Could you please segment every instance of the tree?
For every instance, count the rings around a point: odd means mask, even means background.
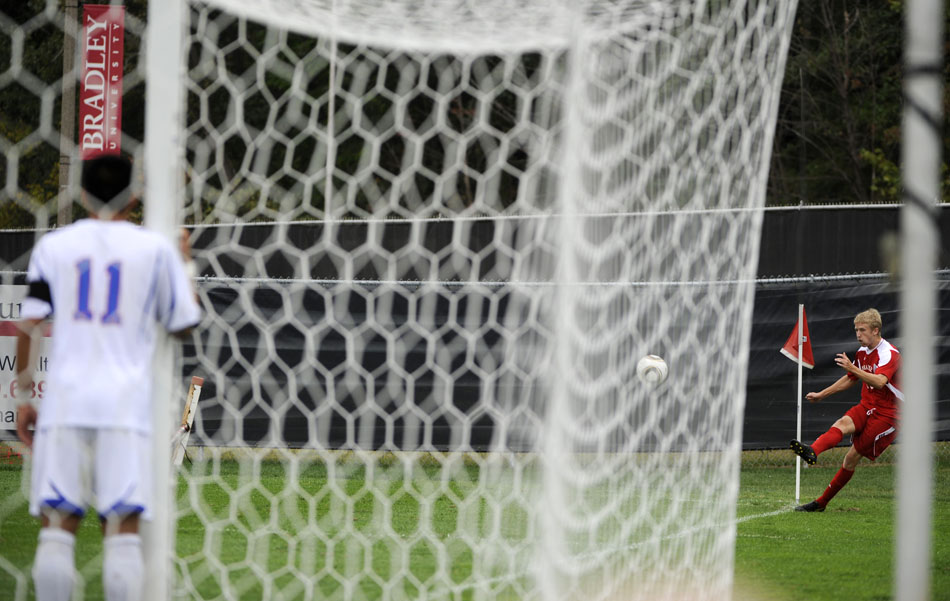
[[[57,211],[56,204],[59,188],[59,136],[61,113],[64,13],[62,0],[59,11],[51,20],[46,12],[48,2],[41,0],[24,0],[4,3],[0,10],[7,21],[18,24],[25,33],[20,52],[20,64],[14,65],[14,38],[6,28],[0,36],[0,70],[15,75],[0,88],[0,144],[4,149],[5,160],[0,163],[0,180],[5,184],[0,191],[0,229],[35,227],[36,212],[45,208],[51,226],[55,224]],[[141,46],[141,28],[137,26],[144,22],[147,6],[146,0],[126,0],[125,73],[123,100],[123,133],[134,139],[141,140],[144,133],[144,82],[134,76]],[[8,173],[13,155],[17,157],[15,173]],[[53,102],[44,102],[44,97],[51,89],[54,94]],[[74,217],[82,216],[85,212],[75,204]],[[15,186],[6,185],[8,179],[13,179]],[[15,189],[12,195],[7,192],[11,188]]]
[[[898,0],[802,0],[798,8],[784,81],[769,184],[769,204],[900,202],[899,166],[901,137],[902,99],[903,2]],[[950,89],[945,89],[945,107],[950,106]],[[950,187],[944,185],[944,199],[950,195]]]

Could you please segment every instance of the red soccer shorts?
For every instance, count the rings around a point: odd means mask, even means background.
[[[846,415],[851,418],[855,426],[855,431],[852,437],[852,444],[859,453],[873,461],[893,442],[897,432],[896,421],[892,418],[879,415],[875,409],[867,409],[864,405],[858,404],[849,409]]]

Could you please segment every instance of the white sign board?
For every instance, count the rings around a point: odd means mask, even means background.
[[[15,430],[16,424],[16,342],[17,323],[20,319],[20,305],[29,288],[24,285],[0,285],[0,430]],[[40,340],[35,369],[33,389],[31,393],[36,399],[41,399],[45,389],[45,378],[48,367],[47,347],[49,334],[48,330]]]

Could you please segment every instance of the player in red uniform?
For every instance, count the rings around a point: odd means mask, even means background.
[[[862,385],[860,402],[850,409],[810,446],[794,439],[790,443],[790,448],[810,465],[815,464],[820,453],[837,445],[845,435],[852,435],[852,444],[836,474],[822,496],[806,504],[796,507],[796,511],[823,512],[828,503],[850,480],[862,456],[874,461],[891,443],[896,435],[899,408],[903,400],[899,379],[900,351],[881,337],[882,321],[879,311],[872,308],[858,314],[854,320],[856,338],[861,345],[853,363],[844,352],[837,355],[834,362],[847,372],[838,380],[820,392],[809,392],[805,398],[813,403],[853,386],[859,380]]]

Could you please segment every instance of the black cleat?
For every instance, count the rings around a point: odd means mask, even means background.
[[[820,505],[816,500],[796,507],[794,511],[805,512],[822,512],[825,510],[825,506]]]
[[[794,439],[790,441],[790,448],[809,465],[815,465],[817,461],[817,455],[810,446]]]

